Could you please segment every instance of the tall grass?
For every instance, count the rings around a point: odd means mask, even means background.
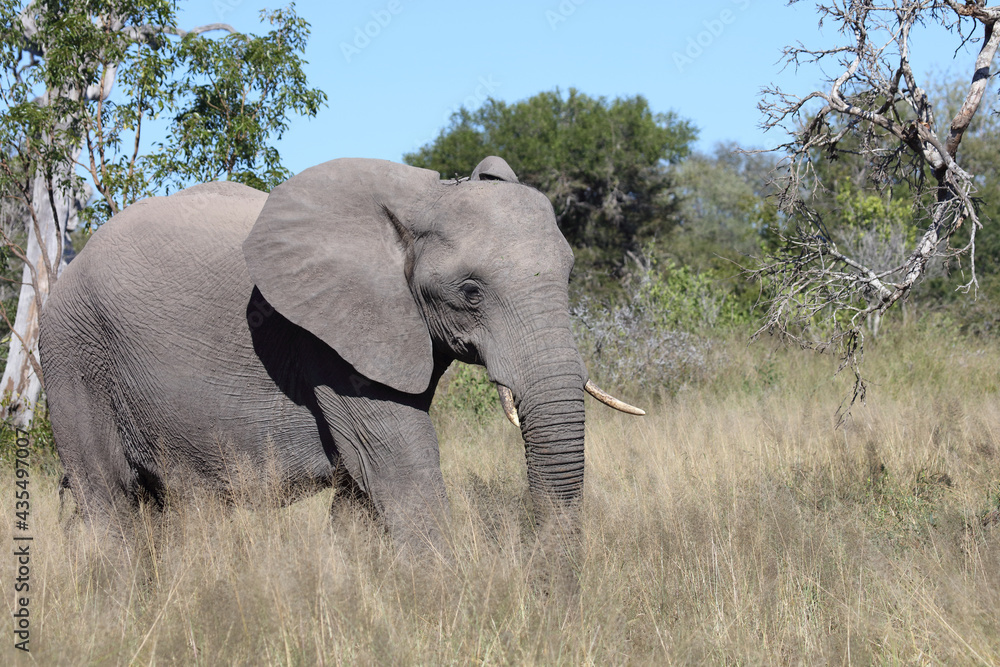
[[[835,429],[850,380],[831,377],[835,360],[762,344],[747,348],[737,341],[713,346],[715,376],[700,387],[646,403],[650,415],[639,420],[588,404],[584,540],[579,595],[545,591],[533,583],[522,441],[500,412],[475,420],[453,409],[435,411],[452,511],[450,561],[415,569],[397,561],[390,539],[360,511],[343,507],[330,516],[330,491],[279,510],[225,509],[207,498],[190,503],[141,533],[127,550],[59,514],[56,475],[39,473],[34,479],[32,657],[40,664],[657,664],[670,663],[796,664],[1000,664],[1000,345],[912,329],[886,337],[869,361],[873,383],[868,403]],[[4,585],[3,656],[26,660],[10,648],[11,558],[0,563]],[[0,512],[3,544],[11,544],[12,510]],[[13,487],[10,470],[4,470],[2,488]]]

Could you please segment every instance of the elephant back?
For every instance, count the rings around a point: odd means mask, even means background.
[[[222,310],[233,310],[237,292],[246,292],[244,307],[252,288],[240,248],[268,195],[238,183],[211,183],[191,188],[169,196],[145,199],[128,207],[99,228],[74,260],[66,268],[52,290],[42,316],[42,330],[51,329],[45,337],[47,346],[74,345],[74,340],[56,341],[60,337],[88,336],[109,342],[118,336],[147,335],[154,341],[157,328],[162,339],[171,330],[186,328],[191,330],[224,316]]]

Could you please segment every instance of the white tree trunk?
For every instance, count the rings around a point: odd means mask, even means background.
[[[53,167],[56,172],[52,181],[53,197],[43,175],[36,176],[33,185],[32,200],[25,203],[36,212],[34,220],[29,212],[26,217],[27,241],[24,253],[26,259],[15,319],[13,323],[7,362],[0,380],[0,419],[10,420],[22,427],[30,425],[43,383],[38,357],[39,317],[51,289],[65,265],[63,258],[63,242],[67,230],[75,229],[78,210],[87,202],[78,200],[71,188],[64,185],[77,166],[82,147],[76,145],[66,163]],[[128,30],[130,35],[137,40],[155,39],[160,35],[170,34],[182,36],[216,30],[237,31],[227,24],[217,23],[199,27],[187,32],[168,27],[145,26],[125,28],[122,17],[112,13],[97,18],[98,22],[105,30],[118,31]],[[55,96],[96,101],[108,98],[114,85],[118,63],[107,63],[100,80],[84,90],[51,88],[35,101],[46,106]],[[21,12],[20,19],[26,46],[33,58],[45,57],[44,50],[34,43],[39,31],[36,19],[38,12],[35,2],[29,2]],[[80,118],[63,119],[63,129]]]
[[[37,217],[37,230],[29,212],[26,216],[27,240],[25,255],[28,261],[23,268],[21,289],[11,335],[8,357],[0,385],[0,394],[3,406],[0,417],[12,420],[16,426],[27,427],[31,423],[42,386],[38,363],[39,315],[47,299],[50,290],[65,264],[62,251],[65,229],[74,227],[77,210],[76,197],[71,193],[57,190],[54,194],[54,210],[50,203],[48,189],[43,176],[35,176],[32,205]],[[48,266],[57,275],[51,276]]]

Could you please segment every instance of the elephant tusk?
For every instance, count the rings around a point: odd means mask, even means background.
[[[586,391],[599,401],[609,406],[625,413],[642,416],[646,414],[644,410],[628,404],[614,397],[601,389],[589,379],[585,386]]]
[[[496,386],[501,404],[505,414],[509,421],[515,426],[520,428],[520,422],[514,402],[513,394],[510,389],[505,386],[498,383]]]

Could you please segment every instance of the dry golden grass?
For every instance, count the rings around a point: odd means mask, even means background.
[[[874,380],[868,406],[856,409],[846,428],[835,429],[836,409],[848,390],[845,380],[831,380],[832,360],[799,352],[733,344],[720,346],[713,384],[664,400],[640,420],[589,405],[584,537],[579,596],[541,591],[532,581],[530,530],[523,505],[526,489],[522,442],[501,416],[475,425],[455,414],[437,415],[445,473],[453,506],[451,563],[414,570],[397,562],[390,540],[359,511],[343,510],[329,518],[330,492],[279,510],[228,510],[206,500],[179,511],[124,553],[80,524],[60,519],[55,476],[33,477],[32,658],[40,664],[687,664],[1000,664],[1000,344],[948,342],[927,334],[912,342],[903,335],[886,340],[871,361]],[[0,564],[4,585],[3,662],[11,656],[10,557]],[[0,538],[10,546],[13,502],[7,490]],[[3,472],[2,489],[12,489],[10,470]]]

